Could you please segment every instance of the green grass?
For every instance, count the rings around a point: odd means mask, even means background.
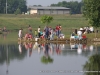
[[[20,15],[8,14],[4,15],[6,14],[0,14],[0,28],[3,28],[5,26],[10,32],[7,37],[7,40],[10,41],[14,41],[14,40],[16,41],[18,37],[18,29],[23,28],[25,33],[27,30],[28,25],[31,25],[33,29],[33,33],[35,29],[36,31],[39,25],[40,26],[41,26],[42,31],[43,29],[45,25],[46,24],[42,24],[40,21],[40,17],[43,15]],[[53,16],[54,20],[47,26],[49,26],[53,28],[55,28],[56,25],[61,24],[62,28],[62,34],[63,32],[66,36],[66,38],[69,38],[71,33],[72,32],[76,29],[79,29],[80,27],[89,26],[87,20],[81,15],[50,15]],[[93,39],[95,35],[93,34],[87,34],[87,37],[92,38],[93,36]],[[98,37],[100,37],[100,34],[99,36],[100,32],[99,34],[98,32]],[[0,38],[0,43],[1,41],[3,42],[2,38],[1,40]],[[98,28],[99,29],[100,31],[100,28]]]
[[[28,15],[16,15],[12,14],[14,15],[9,14],[7,15],[1,14],[0,17],[0,28],[3,28],[4,26],[9,30],[13,30],[18,29],[22,27],[23,28],[27,28],[29,24],[30,25],[31,25],[33,29],[33,30],[38,28],[38,26],[41,26],[42,30],[44,28],[45,24],[42,24],[40,21],[41,14],[40,16]],[[88,26],[88,24],[86,20],[84,20],[86,19],[81,16],[83,15],[50,15],[54,17],[54,21],[49,24],[48,26],[50,26],[54,28],[56,28],[54,27],[58,24],[61,24],[64,31],[63,31],[66,35],[66,31],[64,30],[69,30],[79,28],[82,26]]]

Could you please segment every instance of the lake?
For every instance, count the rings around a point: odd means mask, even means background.
[[[93,74],[93,73],[95,74],[99,73],[100,67],[99,68],[98,66],[100,66],[100,58],[99,60],[100,52],[100,46],[93,44],[79,44],[69,43],[71,44],[64,43],[66,44],[61,43],[57,44],[58,43],[40,43],[40,44],[36,42],[34,43],[30,42],[30,43],[23,42],[25,43],[17,42],[19,43],[15,42],[14,43],[4,44],[0,44],[0,75],[83,75],[83,74],[87,75],[88,73]],[[96,66],[98,67],[94,67],[94,66],[90,69],[87,67],[91,67],[92,60],[91,62],[92,59],[97,61],[92,63],[94,63],[94,65],[98,65]],[[87,62],[91,65],[89,65],[87,65],[86,61]]]

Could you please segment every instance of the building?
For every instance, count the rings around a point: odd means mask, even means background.
[[[28,8],[28,12],[31,14],[69,14],[70,12],[70,8],[62,7],[35,7],[31,6],[29,7]]]

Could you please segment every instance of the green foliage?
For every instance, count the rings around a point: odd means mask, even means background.
[[[45,15],[41,17],[41,23],[45,24],[46,22],[47,26],[52,20],[53,22],[53,17],[51,16]]]
[[[27,11],[26,0],[7,0],[7,13],[11,14],[15,14],[13,13],[19,8],[21,12],[26,12]],[[5,13],[6,6],[5,8],[6,4],[6,0],[0,0],[0,13],[4,13],[3,14]]]
[[[47,56],[42,56],[41,58],[41,62],[45,64],[52,63],[53,61],[52,57],[51,59],[50,56],[46,57]]]
[[[90,24],[95,27],[98,28],[96,27],[100,27],[100,0],[83,0],[84,4],[83,9],[83,13],[84,15],[87,19],[89,23]]]
[[[71,13],[69,14],[81,14],[81,9],[83,5],[83,2],[73,1],[68,2],[64,1],[60,2],[56,3],[58,4],[51,4],[51,6],[59,6],[64,7],[71,8]]]
[[[18,8],[14,13],[16,14],[14,15],[21,14],[21,10]]]
[[[100,54],[95,54],[94,56],[93,54],[85,64],[83,68],[84,68],[85,71],[100,71]],[[84,74],[89,75],[99,75],[100,73],[100,72],[87,72]]]

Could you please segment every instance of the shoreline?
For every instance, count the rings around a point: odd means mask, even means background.
[[[23,42],[44,42],[57,43],[57,42],[60,43],[87,43],[90,42],[88,43],[93,42],[100,42],[100,38],[95,38],[97,39],[93,38],[95,39],[87,39],[77,40],[73,40],[73,38],[70,42],[70,39],[66,38],[64,39],[53,39],[55,40],[42,39],[34,40],[36,39],[27,39],[29,40],[18,39],[18,41]]]

